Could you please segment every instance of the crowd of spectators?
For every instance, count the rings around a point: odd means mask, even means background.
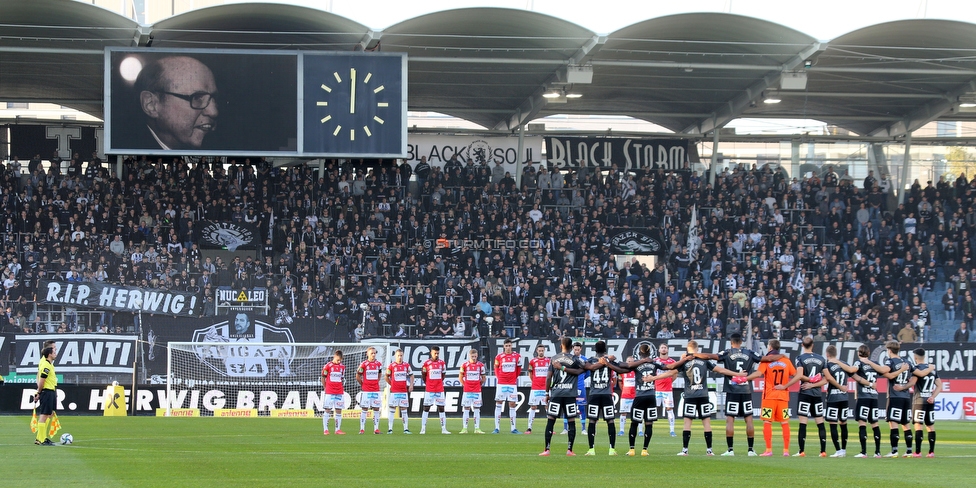
[[[126,158],[121,179],[95,156],[84,161],[77,154],[68,162],[53,158],[49,167],[36,155],[25,167],[15,157],[2,172],[4,330],[39,331],[48,321],[33,304],[39,278],[97,281],[198,293],[212,314],[215,286],[267,287],[272,314],[279,323],[305,317],[335,325],[352,338],[374,335],[536,337],[567,335],[612,338],[720,338],[737,331],[758,342],[775,336],[792,341],[809,334],[823,340],[916,340],[934,318],[921,293],[940,279],[951,285],[937,312],[973,324],[976,305],[973,301],[976,178],[913,185],[903,206],[889,202],[889,180],[870,175],[859,185],[830,168],[801,179],[767,165],[722,170],[710,186],[707,175],[688,170],[622,172],[618,167],[555,169],[529,162],[517,179],[498,162],[451,161],[441,169],[422,161],[415,166],[389,161],[326,161],[322,178],[313,166],[275,167],[265,159],[189,160],[178,158]],[[261,234],[259,248],[223,261],[199,247],[201,221],[228,221],[255,225]],[[631,256],[621,260],[609,253],[608,230],[629,226],[659,231],[666,248],[654,268]],[[59,315],[64,331],[116,330],[129,324],[107,312],[80,324],[73,308]],[[693,206],[700,222],[690,223]]]

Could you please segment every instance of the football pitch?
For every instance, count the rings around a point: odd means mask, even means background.
[[[808,458],[782,458],[779,426],[774,427],[774,458],[747,457],[744,427],[737,428],[736,457],[706,457],[700,425],[693,426],[689,457],[676,457],[681,448],[680,423],[677,438],[669,437],[667,422],[657,422],[648,457],[626,457],[627,437],[618,438],[617,449],[621,456],[609,458],[605,423],[598,424],[595,457],[583,457],[588,447],[585,434],[578,435],[574,458],[565,456],[567,436],[555,434],[551,458],[542,458],[544,421],[536,420],[533,434],[459,435],[461,419],[448,419],[449,435],[442,435],[435,417],[430,418],[427,435],[419,435],[420,418],[411,418],[412,435],[404,435],[397,420],[393,435],[386,435],[386,419],[381,420],[382,435],[358,435],[358,419],[347,419],[342,423],[347,436],[323,436],[321,420],[300,419],[244,419],[135,417],[121,418],[61,416],[62,430],[75,436],[73,446],[35,447],[28,425],[29,417],[0,416],[0,458],[3,487],[38,486],[387,486],[635,486],[639,483],[667,486],[726,487],[799,486],[970,486],[976,454],[976,422],[937,422],[938,440],[935,459],[853,459],[859,449],[856,424],[852,424],[847,459],[816,458],[818,440],[815,427],[808,438]],[[724,422],[715,422],[715,453],[725,452]],[[888,427],[882,425],[882,453],[889,451]],[[757,452],[763,447],[761,425],[757,425]],[[491,431],[493,419],[482,419],[482,430]],[[794,423],[791,451],[796,452],[796,427]],[[834,453],[828,432],[828,454]]]

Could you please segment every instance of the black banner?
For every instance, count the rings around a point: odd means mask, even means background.
[[[621,171],[652,170],[660,169],[669,170],[677,170],[688,169],[688,163],[699,162],[699,156],[695,145],[684,139],[663,139],[555,137],[545,137],[547,159],[550,165],[569,168],[582,167],[596,167],[609,168],[615,164]]]
[[[899,356],[908,359],[916,347],[925,349],[927,362],[934,364],[940,376],[945,379],[976,379],[976,343],[930,343],[926,344],[902,343],[900,349]],[[633,356],[641,345],[645,343],[651,345],[652,355],[656,355],[657,348],[663,342],[668,344],[670,357],[677,359],[684,353],[688,340],[684,339],[606,339],[609,354],[619,358],[627,358]],[[541,344],[546,347],[548,357],[560,352],[558,342],[547,339],[515,339],[514,350],[522,355],[523,359],[534,357],[536,346]],[[863,342],[845,341],[815,343],[814,352],[823,355],[828,345],[834,345],[838,350],[838,359],[850,364],[857,359],[856,351]],[[727,340],[698,339],[700,353],[716,353],[732,347]],[[886,351],[883,342],[868,343],[872,360],[879,361]],[[799,343],[783,341],[780,348],[783,353],[795,357],[802,351]],[[578,340],[583,343],[583,356],[590,357],[595,354],[593,348],[598,339],[584,338]],[[493,358],[503,348],[503,339],[489,340],[489,358]],[[757,343],[755,350],[763,355],[766,351],[765,346]]]
[[[37,294],[40,303],[84,307],[133,313],[141,311],[148,313],[186,317],[199,315],[199,301],[194,294],[186,292],[114,285],[102,282],[84,282],[40,280]]]
[[[256,250],[260,243],[260,233],[257,225],[241,222],[222,222],[204,221],[201,227],[198,244],[203,249],[225,249],[230,251],[243,250]]]
[[[56,373],[60,375],[77,373],[96,374],[131,374],[136,351],[136,337],[128,335],[88,334],[22,334],[15,337],[15,371],[19,374],[37,374],[43,343],[48,340],[55,341],[57,356],[54,363]]]
[[[176,388],[168,395],[165,385],[146,384],[138,387],[135,401],[137,415],[155,415],[157,408],[198,408],[201,416],[209,416],[217,408],[253,408],[260,405],[260,415],[266,415],[268,408],[281,408],[288,409],[312,407],[320,416],[325,395],[320,387],[305,388],[291,387],[283,391],[266,389],[253,385],[249,386],[203,385],[192,388]],[[74,385],[66,384],[58,386],[58,402],[56,410],[62,414],[62,423],[70,422],[70,414],[102,415],[107,387],[96,385]],[[27,385],[7,385],[4,394],[0,396],[0,413],[29,414],[36,404],[30,402],[30,396],[35,393],[36,386]],[[461,386],[445,386],[445,411],[453,417],[460,416]],[[495,406],[494,397],[496,388],[487,386],[482,389],[482,403],[481,412],[485,425],[490,425]],[[422,411],[424,392],[423,386],[416,386],[410,396],[409,413],[418,414]],[[517,407],[520,418],[524,419],[528,408],[529,388],[519,388]],[[125,386],[126,405],[131,405],[132,400],[131,389]],[[352,397],[349,410],[359,411],[359,404]],[[541,415],[536,419],[537,425],[544,425],[545,417]],[[414,418],[411,422],[417,426],[418,419]]]
[[[15,340],[15,335],[4,333],[0,335],[0,376],[6,376],[9,372],[9,366],[11,362],[10,357],[12,349],[12,344]]]
[[[103,131],[94,127],[29,125],[9,125],[10,135],[10,155],[18,157],[22,166],[26,169],[30,159],[39,154],[42,159],[50,159],[55,151],[64,159],[69,160],[76,152],[85,161],[89,161],[93,152],[99,149],[98,138]]]
[[[329,321],[312,319],[297,319],[279,320],[263,315],[240,312],[231,315],[193,319],[161,317],[145,317],[143,328],[147,343],[145,362],[145,377],[152,383],[165,383],[167,354],[166,346],[170,342],[225,342],[229,344],[242,344],[262,342],[283,343],[305,343],[350,342],[347,329]],[[285,371],[281,363],[266,363],[262,366],[255,366],[250,372],[239,376],[264,377]],[[210,366],[226,374],[233,374],[232,366],[215,364]],[[288,364],[289,369],[299,365]]]
[[[447,368],[445,374],[446,380],[445,384],[449,384],[449,379],[457,380],[461,365],[468,360],[468,354],[471,349],[481,350],[480,340],[446,339],[424,339],[402,340],[392,339],[375,339],[376,342],[390,342],[393,351],[400,347],[404,352],[404,361],[410,364],[415,373],[421,370],[423,363],[430,357],[430,349],[435,345],[440,348],[440,358],[445,361]],[[490,364],[490,358],[480,358],[486,365]],[[374,340],[364,340],[365,344]],[[385,361],[385,357],[380,359]]]
[[[611,253],[621,255],[664,255],[666,251],[659,232],[655,229],[647,228],[616,228],[611,231],[609,239]]]

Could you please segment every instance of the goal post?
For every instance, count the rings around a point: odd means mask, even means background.
[[[345,368],[344,383],[348,409],[359,409],[357,395],[362,389],[355,379],[357,368],[366,358],[368,348],[376,348],[376,358],[385,366],[391,362],[394,348],[387,342],[353,343],[314,343],[252,342],[240,341],[236,342],[171,342],[167,344],[167,376],[165,397],[159,400],[168,417],[173,409],[196,408],[203,415],[209,415],[217,409],[255,410],[262,416],[269,414],[271,410],[307,410],[320,417],[323,411],[324,394],[321,382],[321,371],[326,362],[331,361],[336,350],[342,350]],[[387,386],[381,376],[381,390]]]

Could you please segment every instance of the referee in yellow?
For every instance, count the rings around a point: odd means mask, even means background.
[[[50,429],[50,425],[57,403],[57,379],[53,362],[57,355],[54,345],[46,345],[42,350],[38,369],[37,386],[37,397],[39,402],[38,411],[38,423],[35,444],[49,446],[55,445],[47,436]]]

